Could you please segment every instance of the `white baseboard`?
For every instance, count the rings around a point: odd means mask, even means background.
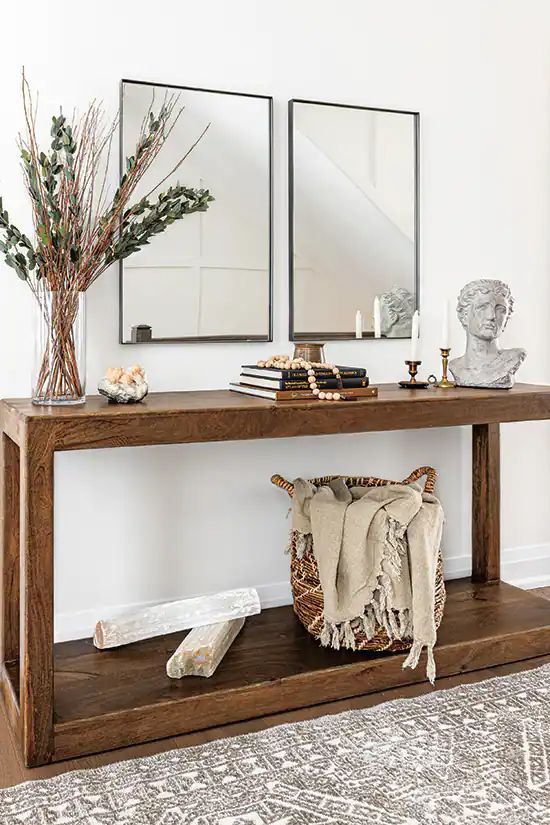
[[[89,637],[93,635],[96,622],[101,618],[115,618],[128,611],[137,610],[156,605],[166,601],[174,601],[174,596],[167,599],[151,600],[116,606],[99,606],[81,611],[58,613],[55,617],[55,628],[54,633],[56,642]],[[259,595],[262,608],[269,608],[293,603],[289,581],[256,586]]]
[[[504,549],[502,553],[502,580],[522,588],[527,589],[550,586],[550,543],[544,544]],[[107,617],[115,617],[127,611],[152,606],[168,599],[160,599],[152,601],[121,605],[115,608],[102,606],[80,611],[57,614],[55,618],[55,641],[61,641],[91,637],[98,618]],[[290,585],[287,581],[256,586],[263,609],[292,603]],[[471,559],[467,554],[444,559],[445,579],[453,579],[466,577],[471,574]]]
[[[501,578],[506,582],[525,589],[531,589],[550,585],[550,543],[503,549],[501,559]],[[452,579],[465,577],[471,575],[471,560],[469,556],[464,555],[444,559],[445,579]]]

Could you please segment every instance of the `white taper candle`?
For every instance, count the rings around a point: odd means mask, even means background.
[[[355,318],[355,335],[357,339],[362,339],[363,335],[363,328],[362,315],[360,310],[357,310]]]
[[[374,301],[373,309],[374,323],[374,338],[381,338],[381,321],[380,304],[380,300],[378,296],[375,296]]]
[[[413,316],[412,323],[411,336],[411,340],[410,361],[418,361],[418,354],[419,332],[419,312],[420,311],[416,310]]]

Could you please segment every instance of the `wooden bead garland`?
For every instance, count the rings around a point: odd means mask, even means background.
[[[331,363],[310,362],[300,358],[291,358],[286,355],[276,355],[264,360],[257,361],[258,368],[272,368],[285,370],[296,369],[306,370],[308,377],[308,381],[312,394],[318,398],[318,400],[336,401],[345,399],[340,392],[326,392],[319,389],[317,382],[315,370],[331,370],[337,380],[340,389],[342,385],[341,376],[338,367]]]

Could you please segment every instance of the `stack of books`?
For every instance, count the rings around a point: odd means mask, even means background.
[[[310,388],[307,371],[303,369],[283,369],[242,365],[239,381],[230,383],[230,390],[273,400],[310,400],[315,398]],[[376,389],[369,387],[369,379],[364,368],[338,366],[341,378],[340,383],[330,369],[315,369],[317,387],[322,391],[337,392],[356,397],[368,397],[376,394]]]

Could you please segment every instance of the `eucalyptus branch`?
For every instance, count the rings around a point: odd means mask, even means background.
[[[168,226],[187,215],[197,212],[205,212],[208,208],[209,203],[214,200],[209,191],[202,189],[191,189],[177,184],[159,195],[156,203],[151,203],[148,199],[144,198],[124,213],[119,237],[107,253],[105,259],[105,266],[134,254],[147,244],[152,237],[165,231]],[[139,215],[145,215],[141,220],[135,220]]]
[[[4,238],[0,242],[0,252],[4,253],[4,258],[8,266],[14,269],[20,279],[26,281],[29,279],[29,272],[35,268],[36,262],[34,251],[31,241],[14,224],[10,224],[8,212],[3,209],[3,205],[2,198],[0,198],[0,232]]]

